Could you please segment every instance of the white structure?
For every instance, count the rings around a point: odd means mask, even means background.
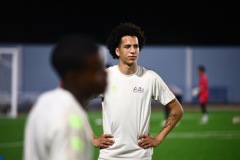
[[[7,116],[12,118],[16,118],[17,116],[18,93],[19,87],[19,72],[20,68],[19,61],[20,56],[19,55],[21,52],[21,47],[13,47],[11,48],[0,48],[0,106],[3,105],[10,105],[10,107],[9,111],[6,115],[2,114],[1,115]]]

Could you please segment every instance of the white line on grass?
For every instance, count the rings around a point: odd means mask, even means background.
[[[23,142],[6,142],[4,143],[0,143],[0,148],[10,148],[21,147],[23,144]]]
[[[186,132],[170,133],[167,137],[167,138],[172,139],[207,139],[211,138],[227,140],[228,139],[239,139],[240,141],[240,131],[197,131],[199,132],[195,131],[196,132],[189,131],[191,132]],[[6,142],[4,143],[0,143],[0,148],[12,148],[21,147],[23,146],[23,142]],[[156,133],[152,133],[152,135],[156,135]]]
[[[186,132],[170,133],[167,137],[167,138],[172,139],[206,139],[210,138],[219,139],[240,139],[240,131],[205,131],[193,132],[189,131],[191,132]],[[153,135],[156,135],[156,133],[153,133]]]

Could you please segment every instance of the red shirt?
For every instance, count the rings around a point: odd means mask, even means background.
[[[209,94],[208,83],[208,78],[206,74],[204,73],[200,76],[199,83],[199,88],[200,90],[199,95],[199,99],[200,103],[207,103],[208,101]]]

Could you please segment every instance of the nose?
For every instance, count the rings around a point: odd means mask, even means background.
[[[133,55],[136,51],[136,48],[133,46],[130,47],[130,51]]]

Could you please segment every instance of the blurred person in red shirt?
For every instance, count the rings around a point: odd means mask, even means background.
[[[208,115],[207,106],[209,95],[208,80],[208,76],[207,76],[205,67],[203,65],[199,65],[198,68],[199,82],[198,87],[199,93],[198,91],[198,96],[201,109],[202,115],[201,122],[200,120],[201,124],[206,124],[208,121]]]

